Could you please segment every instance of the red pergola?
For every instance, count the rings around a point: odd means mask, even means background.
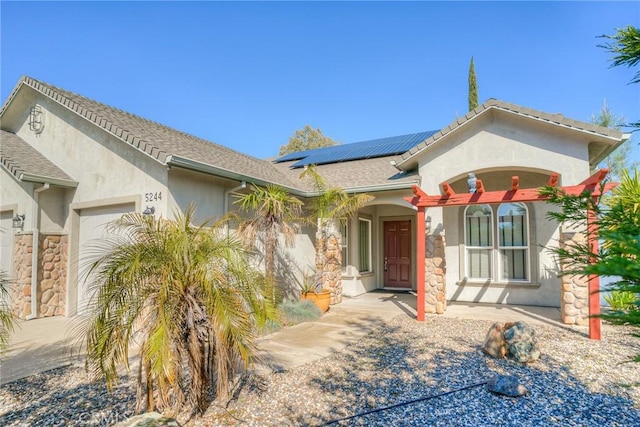
[[[476,204],[494,204],[508,202],[533,202],[544,201],[548,198],[540,194],[540,188],[519,189],[519,176],[513,176],[511,180],[511,190],[486,191],[481,180],[477,180],[475,193],[455,193],[449,183],[445,182],[441,184],[443,194],[431,196],[427,194],[418,186],[413,186],[414,197],[404,198],[417,208],[417,256],[419,260],[425,259],[426,252],[425,243],[425,212],[428,207],[438,207],[464,206]],[[617,183],[607,183],[602,187],[601,183],[608,173],[608,169],[601,169],[578,185],[559,187],[564,193],[576,196],[588,192],[595,201],[604,193],[615,187]],[[599,279],[598,275],[589,275],[588,281],[589,301],[589,337],[598,341],[601,337],[601,323],[599,318],[594,316],[600,313]],[[417,321],[425,321],[425,262],[418,262],[417,271],[418,280],[417,285]],[[587,237],[592,253],[596,253],[598,249],[598,232],[595,212],[588,210]],[[548,186],[558,187],[559,176],[556,172],[549,177]]]

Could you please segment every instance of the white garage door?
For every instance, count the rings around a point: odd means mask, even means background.
[[[0,213],[0,268],[6,275],[13,275],[12,266],[12,255],[14,231],[12,227],[12,223],[13,211],[4,211]]]
[[[95,247],[100,244],[100,240],[107,236],[105,228],[108,223],[121,217],[122,214],[134,211],[134,204],[126,204],[84,209],[80,210],[78,276],[77,313],[82,314],[86,309],[93,293],[91,277],[87,277],[87,273],[92,259],[95,259],[96,253],[100,250]]]

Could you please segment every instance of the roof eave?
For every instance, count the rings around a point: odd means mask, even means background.
[[[167,165],[209,174],[239,181],[243,181],[253,183],[258,185],[265,186],[269,184],[273,184],[273,182],[242,174],[223,168],[204,163],[172,154],[167,157],[166,162]],[[284,188],[291,193],[300,196],[307,196],[307,192],[289,186],[278,184],[279,186]]]
[[[75,188],[78,186],[78,182],[72,180],[68,180],[43,176],[32,174],[25,173],[21,173],[18,177],[19,180],[25,182],[43,183],[47,183],[54,186],[60,187],[71,188]]]

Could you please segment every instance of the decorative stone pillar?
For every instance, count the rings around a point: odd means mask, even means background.
[[[445,246],[445,237],[442,235],[426,235],[426,242],[425,275],[425,312],[441,314],[446,311],[446,288],[445,279],[446,269]]]
[[[39,237],[40,250],[38,256],[38,304],[39,308],[38,317],[60,316],[65,314],[67,263],[68,236],[57,234],[41,234]]]
[[[331,292],[331,305],[342,302],[342,250],[340,233],[331,232],[326,237],[324,259],[324,264],[322,267],[322,271],[323,287],[329,289]]]
[[[561,321],[566,324],[573,324],[587,326],[589,323],[589,308],[588,299],[589,295],[588,286],[588,277],[584,276],[567,274],[560,277],[561,283]],[[560,236],[560,247],[564,249],[577,244],[584,244],[586,241],[586,235],[582,232],[563,232],[561,229]],[[561,261],[561,268],[563,272],[569,269],[567,263]]]
[[[31,292],[33,236],[31,233],[21,233],[14,236],[14,249],[11,304],[11,309],[14,315],[20,319],[24,319],[31,314],[31,301],[32,297]]]

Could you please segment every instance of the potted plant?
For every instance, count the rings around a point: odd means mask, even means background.
[[[301,298],[303,300],[308,300],[312,302],[324,313],[328,311],[331,299],[331,293],[329,289],[323,288],[322,284],[315,280],[315,275],[305,275],[302,285]]]

